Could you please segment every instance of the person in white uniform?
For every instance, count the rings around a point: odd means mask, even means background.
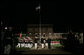
[[[44,48],[44,38],[42,36],[41,41],[42,48]]]
[[[35,36],[35,41],[34,39],[35,45],[35,49],[37,49],[37,43],[38,37]]]

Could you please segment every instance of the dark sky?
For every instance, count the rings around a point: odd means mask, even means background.
[[[2,1],[1,5],[2,11],[2,17],[1,15],[2,21],[3,19],[5,24],[6,22],[6,25],[18,26],[22,26],[23,27],[24,25],[24,29],[26,25],[29,24],[39,24],[39,21],[40,19],[38,18],[41,17],[41,21],[42,24],[53,24],[56,30],[63,30],[67,29],[71,27],[73,29],[78,29],[76,30],[81,29],[82,29],[83,23],[81,17],[80,15],[79,17],[79,12],[81,12],[77,10],[79,10],[78,7],[81,8],[76,4],[77,5],[73,4],[73,5],[66,3],[68,4],[60,3],[61,2],[57,3],[59,2],[49,1],[45,2],[39,1],[35,1],[36,0],[32,1]],[[38,6],[39,2],[41,6],[40,16],[39,16],[39,12],[35,10],[35,7]]]

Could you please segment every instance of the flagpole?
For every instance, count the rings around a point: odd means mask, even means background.
[[[38,7],[36,7],[36,10],[40,11],[39,12],[39,28],[40,38],[40,42],[41,40],[41,19],[40,8],[40,3]]]
[[[40,15],[41,10],[39,8],[39,19],[40,17],[39,24],[39,28],[40,34],[41,32],[41,13]],[[40,42],[41,40],[41,34],[40,35]],[[40,4],[39,5],[40,7]]]

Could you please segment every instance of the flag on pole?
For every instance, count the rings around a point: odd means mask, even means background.
[[[20,39],[22,36],[22,31],[20,34]]]
[[[36,10],[40,10],[40,5],[35,8]]]

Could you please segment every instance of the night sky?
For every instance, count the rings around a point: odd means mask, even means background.
[[[79,10],[80,6],[76,4],[68,4],[67,2],[67,4],[59,2],[58,4],[58,2],[50,1],[37,1],[33,0],[35,1],[2,1],[1,6],[2,11],[1,18],[5,25],[7,25],[15,27],[18,29],[20,29],[20,26],[24,29],[22,30],[26,30],[26,25],[29,24],[39,24],[39,21],[40,19],[38,18],[41,17],[41,21],[42,24],[53,24],[54,26],[54,31],[57,32],[64,32],[62,31],[66,32],[69,28],[70,30],[70,28],[76,31],[78,31],[82,30],[83,26],[83,20],[81,18],[83,17],[79,16],[79,12],[80,12]],[[34,9],[38,6],[39,2],[41,6],[40,16],[39,16],[39,12]]]

